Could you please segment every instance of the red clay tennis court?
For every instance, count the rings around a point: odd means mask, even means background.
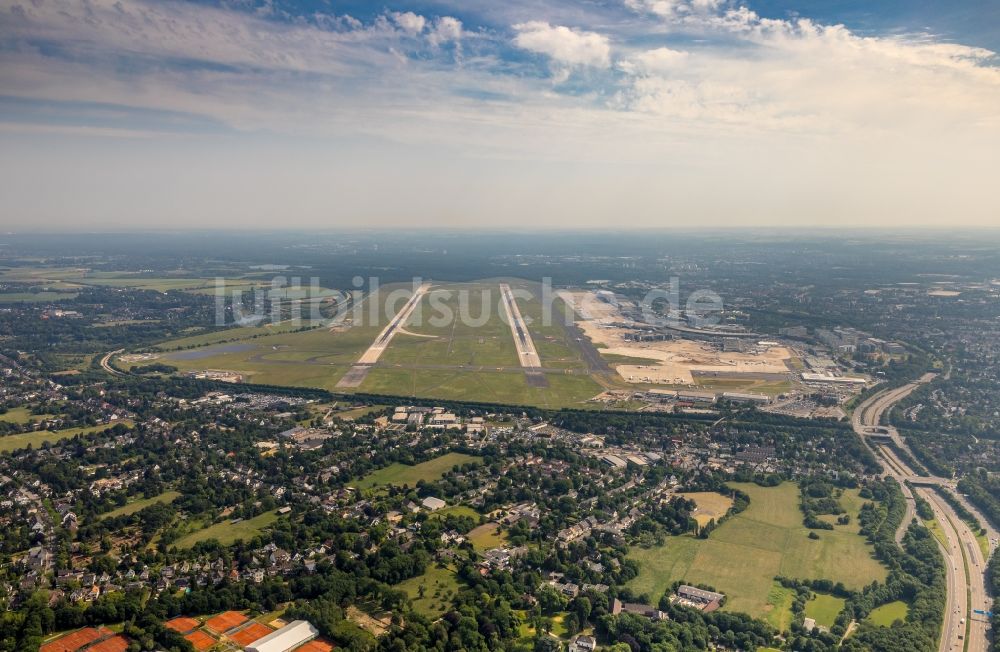
[[[202,631],[195,631],[185,636],[185,637],[199,652],[211,648],[218,641]]]
[[[206,626],[211,630],[218,633],[223,633],[245,622],[248,618],[241,613],[234,611],[226,611],[210,619],[206,622]]]
[[[93,645],[87,649],[87,652],[125,652],[128,648],[129,644],[128,640],[124,636],[116,635]]]
[[[296,649],[295,652],[331,652],[334,646],[330,643],[323,639],[315,639],[304,644]]]
[[[113,635],[111,631],[104,628],[98,629],[88,627],[69,634],[49,643],[45,644],[40,647],[40,652],[74,652],[86,645],[103,637]]]
[[[265,625],[256,622],[252,622],[246,627],[230,635],[229,638],[241,646],[245,647],[251,643],[269,634],[275,630]]]
[[[177,617],[164,623],[166,627],[183,634],[188,633],[198,628],[199,624],[196,619],[187,617]]]

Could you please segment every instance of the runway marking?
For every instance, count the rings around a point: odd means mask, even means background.
[[[360,386],[369,371],[389,345],[394,336],[399,332],[404,330],[403,327],[430,287],[430,283],[424,283],[418,288],[375,339],[370,347],[362,354],[358,360],[335,386],[339,388],[351,388]]]
[[[526,369],[537,369],[541,367],[541,362],[530,334],[520,312],[512,292],[508,284],[500,283],[500,289],[504,308],[515,344],[521,366]]]

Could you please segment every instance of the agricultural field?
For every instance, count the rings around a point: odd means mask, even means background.
[[[481,461],[481,458],[458,453],[449,453],[416,465],[408,465],[397,463],[371,473],[357,481],[354,486],[359,489],[368,489],[383,485],[394,485],[398,486],[407,485],[413,488],[420,481],[430,482],[439,479],[454,466]]]
[[[880,626],[887,627],[891,626],[896,620],[904,621],[907,617],[909,608],[906,602],[900,601],[894,601],[878,607],[872,610],[869,614],[867,620],[873,624]]]
[[[812,618],[816,621],[817,625],[829,628],[833,626],[837,616],[843,609],[845,605],[845,600],[834,596],[820,593],[816,593],[813,598],[806,602],[805,609],[805,613],[806,617]]]
[[[872,546],[858,533],[857,512],[852,513],[852,523],[837,530],[820,532],[818,541],[809,539],[798,504],[798,486],[791,482],[767,489],[751,483],[731,483],[751,497],[750,506],[743,512],[729,519],[704,540],[688,535],[669,538],[663,546],[646,549],[633,548],[629,555],[640,563],[640,573],[629,585],[636,593],[646,593],[654,603],[675,579],[711,585],[728,596],[725,609],[764,618],[778,605],[768,602],[773,590],[773,578],[779,575],[803,579],[829,579],[842,582],[849,588],[859,588],[875,580],[883,580],[888,572],[873,556]]]
[[[580,346],[562,323],[558,299],[551,324],[545,323],[539,286],[512,282],[517,291],[533,292],[532,298],[517,301],[542,359],[545,386],[532,386],[519,365],[513,338],[499,307],[499,280],[464,284],[435,284],[400,329],[355,392],[446,399],[536,405],[553,408],[582,405],[609,384],[600,374],[590,374]],[[371,344],[403,302],[392,300],[391,293],[402,286],[384,286],[373,319],[371,313],[374,298],[367,298],[358,311],[360,323],[333,327],[321,325],[305,330],[290,323],[249,326],[196,334],[158,344],[160,362],[177,367],[181,371],[223,370],[240,373],[253,383],[315,387],[345,392],[336,385]]]
[[[172,502],[182,494],[176,491],[167,491],[151,498],[147,498],[133,501],[123,506],[109,512],[100,515],[97,519],[102,520],[130,514],[137,512],[151,505],[158,503],[168,503]]]
[[[415,611],[433,620],[445,612],[450,601],[459,588],[455,572],[452,568],[435,565],[428,567],[423,575],[405,580],[394,587],[407,593],[412,602]]]
[[[0,437],[0,452],[7,452],[29,447],[38,448],[47,442],[53,444],[71,438],[79,434],[86,434],[103,431],[112,428],[117,424],[132,425],[127,419],[114,423],[52,431],[41,431],[8,435]]]
[[[277,519],[276,511],[270,511],[234,524],[229,520],[214,524],[189,534],[177,540],[173,545],[180,549],[188,548],[201,541],[216,539],[223,545],[229,545],[240,539],[246,541],[251,539],[262,531]]]

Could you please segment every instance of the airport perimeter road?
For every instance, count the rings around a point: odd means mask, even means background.
[[[530,369],[536,369],[541,367],[541,362],[530,334],[520,312],[512,292],[508,284],[500,283],[500,290],[504,307],[515,343],[520,363],[523,368]]]
[[[990,624],[987,618],[973,614],[973,609],[987,609],[991,603],[986,588],[986,562],[974,534],[947,503],[933,489],[917,488],[919,493],[931,506],[948,542],[941,545],[946,568],[947,598],[942,635],[939,647],[940,652],[955,652],[987,649]],[[921,385],[934,378],[935,374],[926,374],[919,380],[902,387],[878,393],[858,406],[852,417],[852,425],[865,444],[875,452],[867,437],[872,434],[889,435],[901,449],[911,454],[905,443],[892,426],[881,426],[881,418],[886,411]],[[939,478],[918,476],[890,448],[882,448],[879,452],[884,472],[898,481],[906,498],[906,515],[896,535],[897,542],[901,541],[906,528],[915,515],[914,494],[905,482],[948,485],[948,481]]]

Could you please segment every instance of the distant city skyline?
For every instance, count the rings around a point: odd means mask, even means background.
[[[609,0],[592,2],[443,0],[380,3],[313,0],[144,1],[140,0],[13,0],[0,6],[0,167],[5,189],[0,198],[0,229],[17,231],[155,228],[641,228],[820,227],[947,228],[999,226],[996,174],[1000,134],[1000,9],[975,2],[758,0]]]

